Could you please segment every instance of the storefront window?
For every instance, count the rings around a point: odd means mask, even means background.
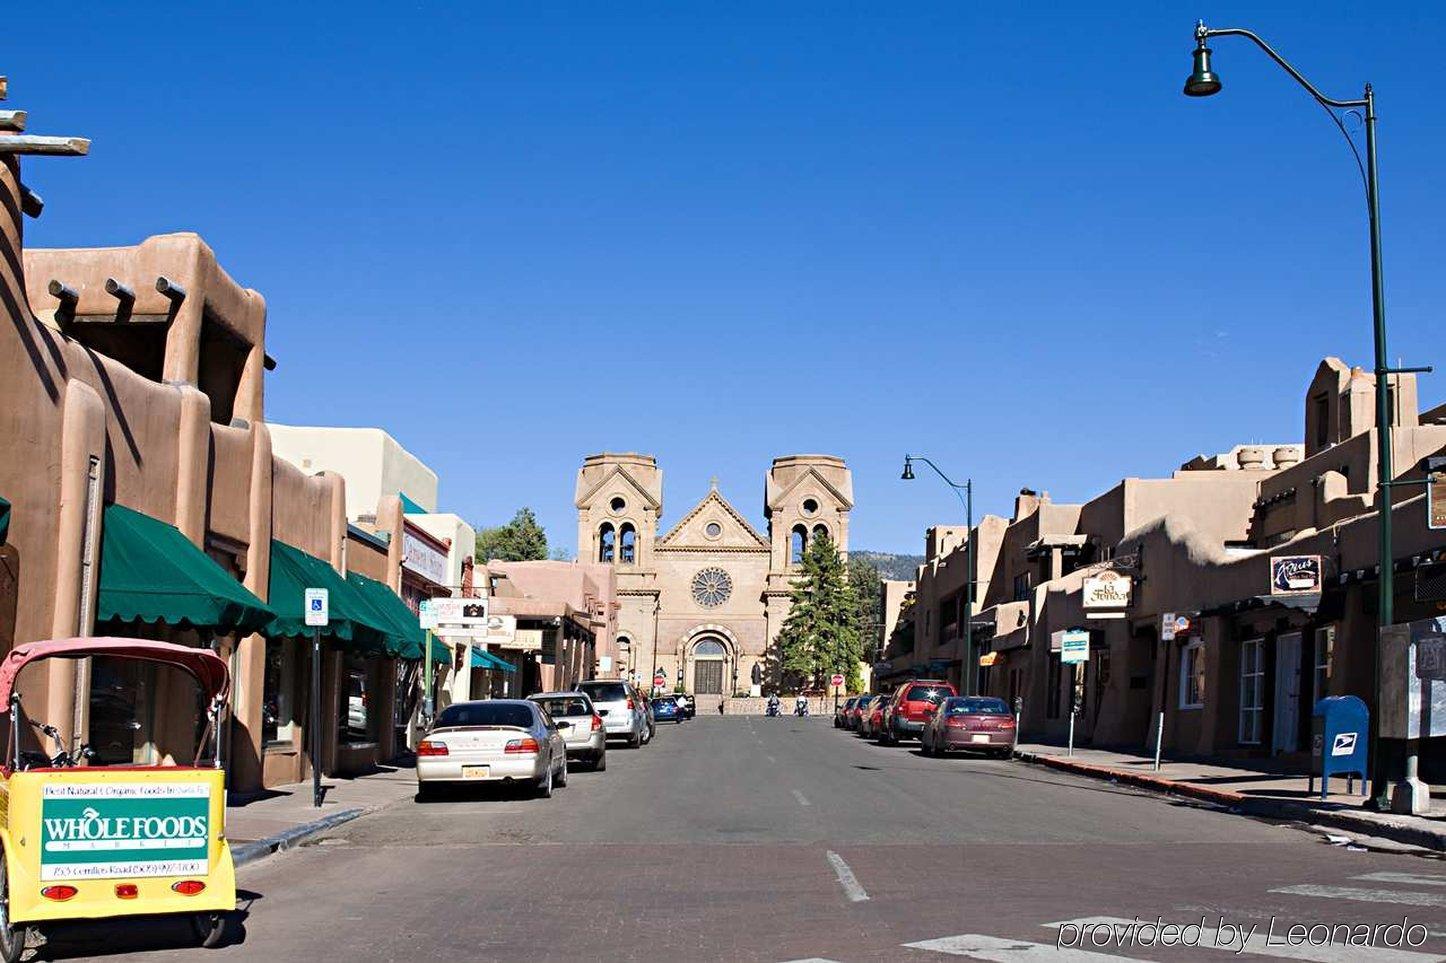
[[[1242,643],[1241,654],[1239,741],[1243,744],[1259,744],[1262,739],[1264,706],[1264,682],[1263,639],[1254,639]]]
[[[263,738],[265,746],[295,743],[298,718],[298,665],[301,647],[292,640],[279,640],[267,643],[263,695]]]
[[[204,693],[192,675],[177,666],[134,660],[95,656],[91,660],[91,695],[87,745],[93,750],[92,765],[192,765],[206,721]],[[53,753],[54,747],[46,745],[46,752]]]
[[[1205,663],[1203,641],[1195,640],[1186,645],[1182,652],[1180,690],[1180,709],[1203,708],[1205,696]]]
[[[378,660],[348,652],[342,663],[338,725],[339,741],[344,744],[372,743],[376,741],[376,710],[378,703]]]

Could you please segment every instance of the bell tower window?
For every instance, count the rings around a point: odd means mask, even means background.
[[[598,558],[599,562],[610,563],[614,561],[616,540],[615,529],[611,523],[604,523],[599,530],[599,543]]]
[[[636,531],[632,523],[623,523],[619,530],[619,557],[621,564],[632,565],[636,563]]]
[[[802,563],[807,541],[807,529],[802,525],[797,525],[792,530],[790,538],[790,564],[798,565]]]

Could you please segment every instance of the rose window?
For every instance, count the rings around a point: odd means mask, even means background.
[[[701,606],[711,608],[721,605],[730,597],[732,589],[732,579],[725,570],[715,567],[701,569],[694,577],[692,583],[692,593],[695,600]]]

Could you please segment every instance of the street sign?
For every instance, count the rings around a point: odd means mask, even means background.
[[[1428,475],[1427,488],[1427,498],[1428,526],[1432,529],[1446,529],[1446,472],[1434,472]]]
[[[305,588],[304,593],[304,625],[312,627],[326,627],[329,622],[329,590],[322,588]]]
[[[421,628],[425,630],[435,630],[438,624],[438,620],[436,614],[432,608],[433,600],[422,600],[419,604],[419,620]]]
[[[830,685],[835,688],[841,688],[845,683],[845,676],[839,673],[835,673],[830,678]]]
[[[1175,624],[1175,613],[1170,612],[1162,614],[1161,623],[1161,641],[1173,641],[1176,635]]]
[[[488,603],[487,599],[447,598],[431,598],[425,603],[429,612],[438,625],[486,625],[488,620]]]
[[[1087,662],[1089,658],[1089,631],[1084,629],[1070,629],[1063,632],[1061,639],[1060,657],[1063,664],[1075,664]]]

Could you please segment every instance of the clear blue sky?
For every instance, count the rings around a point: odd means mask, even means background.
[[[1007,512],[1021,484],[1082,500],[1125,476],[1165,473],[1195,453],[1300,438],[1303,389],[1321,355],[1370,363],[1365,211],[1356,167],[1338,131],[1285,75],[1241,39],[1214,44],[1225,92],[1202,103],[1181,96],[1195,21],[1255,27],[1328,92],[1347,98],[1370,79],[1378,90],[1391,351],[1414,363],[1439,363],[1443,324],[1441,39],[1446,16],[1440,4],[1102,4],[1096,9],[977,3],[481,4],[23,4],[7,16],[10,105],[30,110],[32,132],[92,136],[89,159],[30,161],[27,179],[49,204],[27,238],[35,246],[131,244],[152,233],[194,229],[211,242],[231,274],[269,299],[269,349],[281,361],[267,388],[271,421],[383,426],[441,473],[443,504],[484,525],[532,504],[557,542],[574,544],[573,476],[583,455],[603,449],[653,451],[667,470],[666,520],[677,520],[718,474],[723,492],[761,525],[762,475],[774,454],[822,450],[847,457],[855,477],[854,547],[917,552],[926,524],[957,520],[958,504],[938,481],[898,482],[902,452],[917,449],[977,483],[976,512]],[[1423,402],[1446,397],[1441,374],[1423,382]]]

